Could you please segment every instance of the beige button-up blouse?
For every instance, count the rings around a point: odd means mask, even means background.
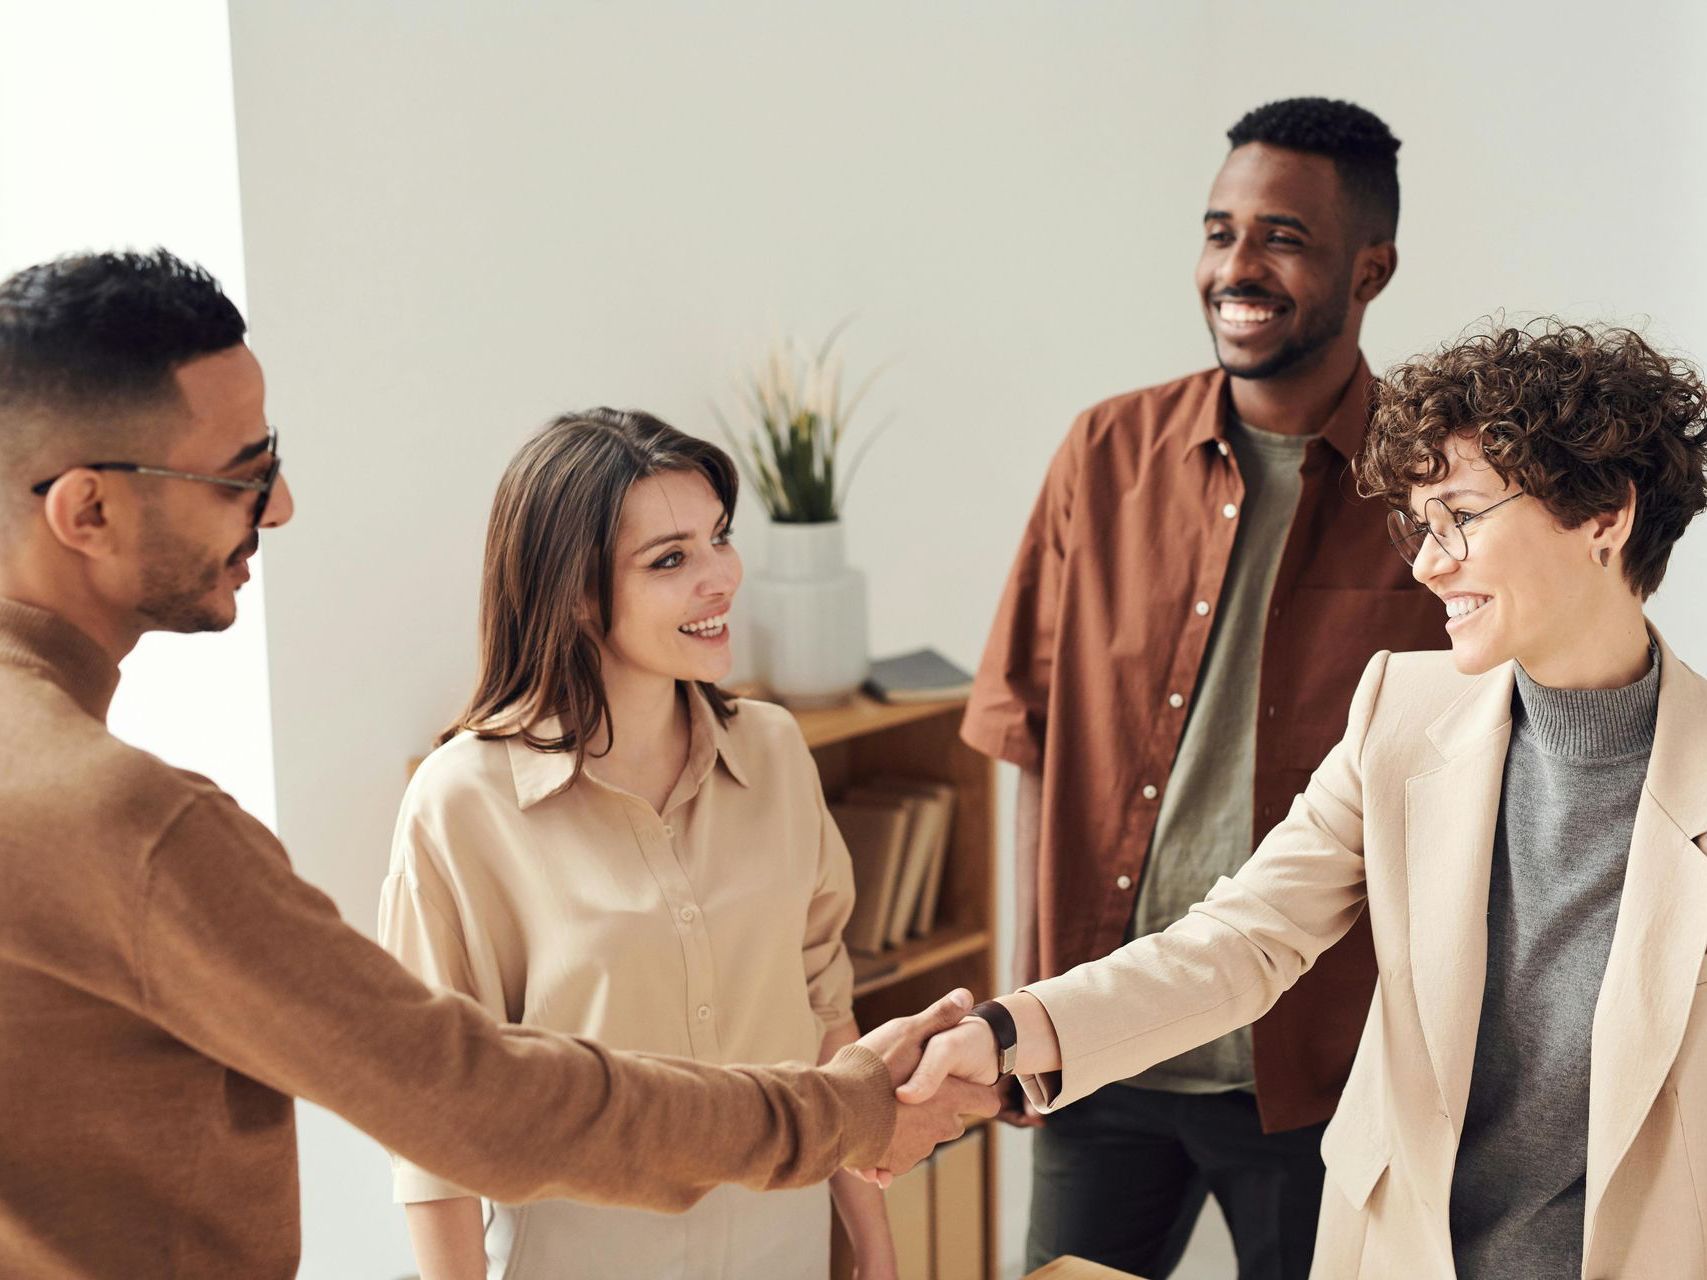
[[[424,760],[404,795],[380,907],[379,940],[425,981],[470,995],[500,1020],[596,1038],[614,1048],[672,1054],[710,1063],[815,1061],[824,1031],[851,1018],[853,971],[840,935],[854,902],[850,858],[824,803],[816,767],[793,718],[778,706],[742,700],[723,726],[698,691],[690,692],[690,747],[686,766],[660,815],[645,802],[588,774],[573,787],[570,757],[533,751],[520,742],[459,735]],[[821,1280],[827,1269],[829,1197],[822,1187],[763,1194],[726,1186],[680,1217],[554,1201],[525,1206],[492,1205],[486,1241],[492,1277],[797,1277]],[[407,1203],[468,1194],[401,1159],[395,1162],[395,1199]]]

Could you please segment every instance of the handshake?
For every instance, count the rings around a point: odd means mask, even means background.
[[[857,1042],[885,1060],[898,1102],[895,1129],[881,1168],[856,1170],[860,1178],[883,1187],[930,1154],[937,1145],[961,1137],[969,1119],[994,1117],[998,1111],[998,1050],[993,1032],[981,1019],[964,1020],[974,1004],[969,991],[957,988],[917,1015],[896,1019],[872,1030]]]

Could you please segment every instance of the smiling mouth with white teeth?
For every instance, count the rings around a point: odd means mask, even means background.
[[[683,634],[702,639],[719,639],[726,633],[729,614],[725,613],[680,626],[677,630]]]
[[[1232,299],[1223,299],[1213,303],[1218,318],[1225,328],[1236,330],[1254,330],[1278,318],[1287,308],[1280,303],[1247,301]]]
[[[1454,623],[1461,621],[1491,602],[1491,597],[1462,595],[1446,599],[1444,602],[1448,618],[1447,625],[1449,630]]]

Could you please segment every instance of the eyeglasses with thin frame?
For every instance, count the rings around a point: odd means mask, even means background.
[[[1422,522],[1416,522],[1407,511],[1396,509],[1389,511],[1387,522],[1390,539],[1408,565],[1416,563],[1425,536],[1432,536],[1437,544],[1453,561],[1462,562],[1468,558],[1469,548],[1465,530],[1468,525],[1485,517],[1500,507],[1525,495],[1519,492],[1476,512],[1454,511],[1440,498],[1429,498],[1424,505]]]
[[[265,453],[271,456],[271,463],[261,479],[243,480],[129,462],[112,461],[91,463],[68,469],[118,472],[191,481],[256,493],[258,497],[252,515],[252,527],[258,528],[265,514],[281,465],[278,449],[278,433],[275,427],[269,426]],[[39,496],[45,495],[54,483],[68,472],[63,472],[31,486],[31,492]]]

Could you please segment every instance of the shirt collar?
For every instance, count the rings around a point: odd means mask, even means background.
[[[54,613],[15,601],[0,599],[0,663],[35,669],[72,697],[86,713],[104,723],[110,703],[119,682],[119,668],[109,655],[86,634]]]
[[[1368,423],[1370,385],[1373,379],[1366,361],[1360,354],[1357,367],[1322,430],[1321,437],[1348,462],[1362,449]],[[1227,373],[1218,369],[1213,372],[1204,397],[1197,409],[1188,440],[1188,455],[1204,444],[1226,444],[1225,423],[1230,407]]]
[[[695,796],[719,759],[732,778],[743,787],[751,785],[727,727],[719,721],[704,694],[695,686],[689,686],[690,746],[682,784],[678,786],[667,806],[671,807]],[[524,811],[567,788],[580,770],[575,752],[543,752],[530,747],[519,733],[505,740],[518,806]],[[535,737],[554,738],[562,732],[561,720],[553,715],[532,726]],[[594,776],[587,777],[588,785],[601,785]]]
[[[708,725],[718,758],[732,778],[743,788],[750,788],[749,775],[727,725],[716,716],[703,692],[694,688],[690,704]]]

